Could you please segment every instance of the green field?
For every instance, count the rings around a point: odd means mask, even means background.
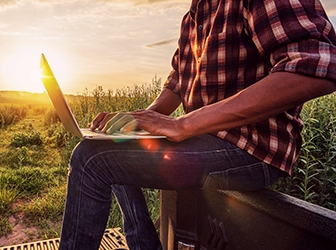
[[[9,92],[1,91],[0,96],[0,236],[10,235],[12,228],[9,218],[16,215],[21,215],[21,223],[38,229],[29,240],[59,237],[60,225],[63,211],[66,188],[66,180],[68,168],[68,161],[72,150],[79,140],[66,132],[58,120],[47,95],[16,92]],[[313,100],[305,105],[302,116],[306,124],[303,134],[304,140],[303,148],[292,177],[277,182],[272,188],[299,198],[336,211],[336,94]],[[99,111],[126,111],[146,108],[157,95],[161,87],[161,80],[155,78],[151,84],[116,90],[117,91],[105,90],[98,86],[92,91],[85,89],[82,94],[67,97],[81,126],[86,126]],[[144,191],[149,205],[149,209],[154,220],[158,217],[159,210],[158,191],[146,189]],[[121,227],[121,217],[117,204],[113,201],[108,227]],[[178,115],[182,112],[180,108],[174,115]]]

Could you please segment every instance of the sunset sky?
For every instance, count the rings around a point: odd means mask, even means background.
[[[80,93],[87,87],[91,92],[97,85],[102,86],[105,90],[150,83],[155,74],[164,81],[170,70],[171,57],[176,48],[180,22],[182,17],[189,7],[191,0],[0,0],[0,90],[12,90],[36,92],[43,92],[43,87],[39,77],[39,62],[41,53],[45,54],[64,92],[73,94]],[[321,0],[334,26],[336,26],[336,0]]]

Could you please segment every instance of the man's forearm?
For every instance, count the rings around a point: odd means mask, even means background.
[[[169,89],[164,89],[160,94],[154,101],[154,102],[146,109],[155,111],[162,114],[169,115],[180,105],[181,101],[179,95],[178,95]]]
[[[187,138],[201,134],[213,132],[240,126],[257,122],[267,119],[289,109],[297,106],[313,98],[331,93],[336,90],[336,84],[328,80],[309,77],[297,74],[282,72],[271,74],[260,81],[237,94],[229,98],[211,105],[206,106],[200,109],[190,113],[180,118],[179,121]]]

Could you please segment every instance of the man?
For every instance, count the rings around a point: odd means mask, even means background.
[[[69,175],[67,199],[60,245],[60,249],[98,249],[107,220],[113,189],[123,212],[125,234],[130,249],[162,249],[147,210],[141,188],[176,189],[217,188],[245,191],[256,190],[270,185],[283,175],[290,175],[301,145],[300,132],[302,125],[299,115],[303,103],[313,98],[336,91],[336,39],[335,32],[319,1],[281,0],[193,0],[189,11],[183,18],[178,48],[172,60],[173,69],[168,78],[160,95],[147,110],[136,111],[126,115],[122,114],[101,113],[92,121],[91,128],[111,132],[121,128],[127,130],[134,125],[155,135],[164,135],[168,139],[129,141],[117,144],[109,142],[84,140],[75,149],[70,162],[71,170]],[[168,117],[182,103],[186,114],[178,118]]]

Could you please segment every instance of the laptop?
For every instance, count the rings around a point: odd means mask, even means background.
[[[41,79],[44,86],[61,121],[67,131],[76,136],[83,139],[106,140],[116,140],[139,139],[146,139],[165,138],[165,136],[158,136],[152,135],[147,132],[143,131],[138,131],[130,133],[124,134],[120,132],[116,132],[112,134],[107,134],[101,131],[97,130],[93,131],[88,128],[80,128],[70,108],[58,83],[44,54],[42,54],[41,57],[40,67],[42,75]]]

